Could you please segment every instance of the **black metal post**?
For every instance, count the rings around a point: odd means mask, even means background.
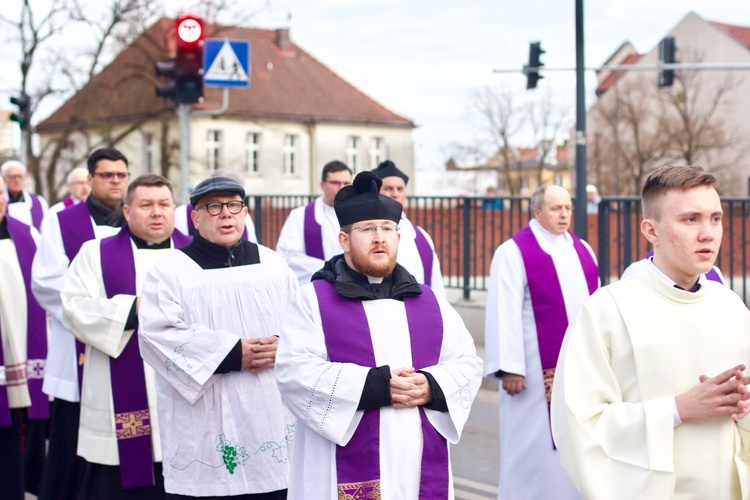
[[[586,185],[587,181],[586,170],[586,129],[585,122],[586,116],[584,71],[585,73],[584,52],[583,0],[576,0],[576,117],[576,177],[575,232],[580,239],[587,239]]]

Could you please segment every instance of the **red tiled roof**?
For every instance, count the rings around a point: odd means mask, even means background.
[[[251,41],[251,61],[250,88],[230,89],[230,106],[223,116],[250,119],[274,119],[309,122],[328,121],[414,127],[414,122],[389,110],[365,94],[299,47],[292,43],[283,50],[276,44],[276,30],[206,25],[208,36]],[[165,41],[173,29],[174,21],[163,18],[151,27],[54,113],[36,127],[39,132],[59,130],[71,121],[83,127],[99,123],[130,122],[156,115],[170,108],[167,101],[154,95],[156,79],[152,62],[169,59]],[[222,89],[205,87],[203,108],[220,108]]]
[[[745,47],[750,49],[750,27],[746,27],[733,25],[717,22],[712,22],[710,23],[727,33]]]
[[[602,83],[597,87],[596,91],[596,95],[599,96],[611,88],[615,83],[625,72],[623,71],[612,71]],[[643,56],[640,54],[630,54],[623,59],[618,65],[631,65],[636,63]]]
[[[537,160],[537,149],[533,148],[519,147],[517,150],[522,160]]]

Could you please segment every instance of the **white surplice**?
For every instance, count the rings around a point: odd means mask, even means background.
[[[336,445],[345,445],[352,437],[364,412],[357,409],[369,368],[351,363],[332,363],[328,360],[317,297],[313,284],[308,284],[300,288],[285,320],[276,360],[276,376],[285,401],[297,418],[296,433],[292,457],[289,499],[337,499],[336,470]],[[446,397],[449,412],[425,410],[431,424],[450,444],[458,442],[481,381],[482,362],[475,352],[473,340],[457,312],[445,301],[439,300],[444,329],[444,334],[439,364],[422,369],[433,375]],[[422,436],[419,412],[417,408],[401,409],[383,406],[380,410],[380,440],[381,494],[383,500],[418,499],[422,443]],[[377,366],[389,365],[391,369],[413,366],[410,340],[404,302],[390,299],[362,301],[369,324]],[[453,487],[451,479],[450,489],[452,498]]]
[[[118,445],[115,430],[110,364],[110,358],[118,358],[135,331],[124,329],[136,295],[118,294],[108,299],[102,276],[100,241],[92,240],[85,243],[71,264],[61,295],[63,306],[64,326],[86,345],[77,453],[88,462],[112,466],[119,465]],[[145,372],[154,460],[161,461],[161,454],[153,369],[143,362]],[[171,249],[137,249],[131,239],[136,275],[136,291],[141,289],[148,270]]]
[[[277,252],[283,257],[298,277],[300,285],[308,283],[315,272],[323,268],[324,262],[336,255],[344,253],[338,241],[340,226],[333,207],[325,204],[322,197],[318,197],[314,202],[314,214],[316,222],[321,226],[322,243],[324,256],[323,260],[307,255],[305,251],[304,225],[305,219],[305,206],[298,207],[291,211],[281,230],[276,247]]]
[[[398,251],[397,262],[406,268],[409,273],[413,275],[417,282],[423,284],[425,283],[425,272],[423,262],[417,248],[416,241],[416,232],[412,223],[403,213],[399,225],[399,229],[400,239],[398,247]],[[442,299],[446,299],[446,294],[439,260],[435,251],[433,240],[423,228],[417,228],[426,239],[432,251],[432,259],[431,288],[436,295]]]
[[[32,226],[33,224],[31,208],[33,203],[30,192],[24,188],[23,193],[23,199],[24,200],[12,203],[8,203],[7,208],[7,213],[15,219],[27,225]],[[39,195],[36,195],[41,207],[42,213],[42,223],[46,218],[49,208],[48,203],[45,198]]]
[[[499,370],[525,376],[526,388],[519,394],[510,397],[500,386],[499,392],[500,432],[500,472],[499,493],[500,499],[529,498],[580,498],[561,466],[558,454],[553,447],[545,388],[542,372],[535,319],[523,260],[518,245],[510,238],[496,250],[491,263],[489,287],[486,305],[485,339],[486,355],[486,373],[491,375]],[[572,239],[568,233],[556,235],[547,231],[535,220],[531,220],[529,225],[542,250],[551,256],[556,269],[568,317],[559,321],[569,321],[574,319],[581,304],[589,295],[588,286]],[[583,242],[587,249],[593,254],[589,246]]]
[[[185,235],[189,235],[188,226],[188,220],[190,216],[187,210],[187,204],[176,207],[175,211],[174,224],[175,228]],[[257,244],[256,229],[252,218],[248,212],[245,221],[245,228],[247,232],[247,240]]]
[[[695,293],[677,289],[657,272],[653,265],[648,265],[633,277],[602,288],[583,304],[577,319],[566,335],[556,374],[552,399],[553,430],[563,466],[585,497],[593,499],[747,499],[750,491],[750,418],[746,417],[736,424],[728,415],[675,425],[674,398],[698,384],[700,375],[712,377],[739,364],[750,366],[750,313],[736,294],[720,284],[701,277],[701,288]]]
[[[223,496],[274,491],[286,488],[288,479],[288,443],[294,435],[293,418],[283,406],[271,368],[253,374],[248,371],[213,374],[240,338],[263,338],[279,334],[282,322],[297,283],[295,275],[278,254],[260,245],[260,264],[214,269],[203,269],[182,251],[175,250],[153,268],[147,277],[139,310],[139,340],[142,357],[156,372],[159,421],[170,423],[161,427],[162,456],[166,492],[194,496]]]
[[[47,394],[71,402],[80,401],[78,378],[78,363],[74,337],[63,325],[63,312],[60,294],[62,290],[68,270],[69,260],[65,252],[58,218],[59,213],[49,213],[42,224],[41,237],[32,266],[32,290],[40,306],[50,314],[50,334],[43,390]],[[95,224],[93,218],[89,217],[96,240],[117,234],[121,228]]]

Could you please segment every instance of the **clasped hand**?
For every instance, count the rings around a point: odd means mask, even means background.
[[[738,365],[711,378],[705,375],[699,376],[699,384],[682,394],[676,396],[675,400],[680,418],[683,422],[706,419],[729,414],[735,421],[747,415],[750,408],[750,393],[747,386],[750,382],[750,377],[744,376],[745,365]]]
[[[417,373],[413,367],[406,367],[397,369],[391,371],[390,390],[391,400],[393,408],[410,408],[419,406],[430,403],[433,398],[431,388],[427,379],[422,373]]]
[[[274,367],[274,364],[278,341],[278,337],[274,336],[258,338],[241,339],[242,351],[242,363],[241,370],[248,371],[255,373],[266,368]]]

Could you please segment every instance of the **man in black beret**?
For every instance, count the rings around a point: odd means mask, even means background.
[[[451,491],[447,442],[457,443],[481,381],[482,362],[475,352],[473,340],[456,311],[428,287],[420,284],[397,261],[401,204],[379,193],[382,181],[371,172],[361,172],[352,185],[340,189],[333,203],[341,228],[338,238],[344,253],[331,258],[297,293],[284,322],[276,359],[276,377],[286,405],[297,418],[292,454],[289,498],[375,498],[382,491],[389,493],[382,498],[448,498]]]
[[[234,180],[224,177],[212,177],[201,182],[191,194],[192,217],[196,230],[192,244],[172,252],[153,267],[144,284],[139,314],[139,344],[142,357],[155,370],[159,421],[169,423],[160,428],[165,488],[168,498],[238,496],[268,500],[285,499],[289,469],[286,446],[294,431],[291,416],[284,408],[274,378],[273,369],[280,326],[297,286],[296,276],[281,257],[271,249],[242,239],[247,209],[244,205],[244,188]]]
[[[417,281],[431,287],[437,295],[445,297],[445,292],[439,259],[435,251],[433,240],[424,229],[408,219],[403,211],[398,222],[400,230],[400,240],[398,250],[398,262],[402,265],[415,277]],[[390,160],[385,160],[373,171],[382,181],[380,193],[397,201],[405,207],[407,198],[406,189],[409,177]]]

